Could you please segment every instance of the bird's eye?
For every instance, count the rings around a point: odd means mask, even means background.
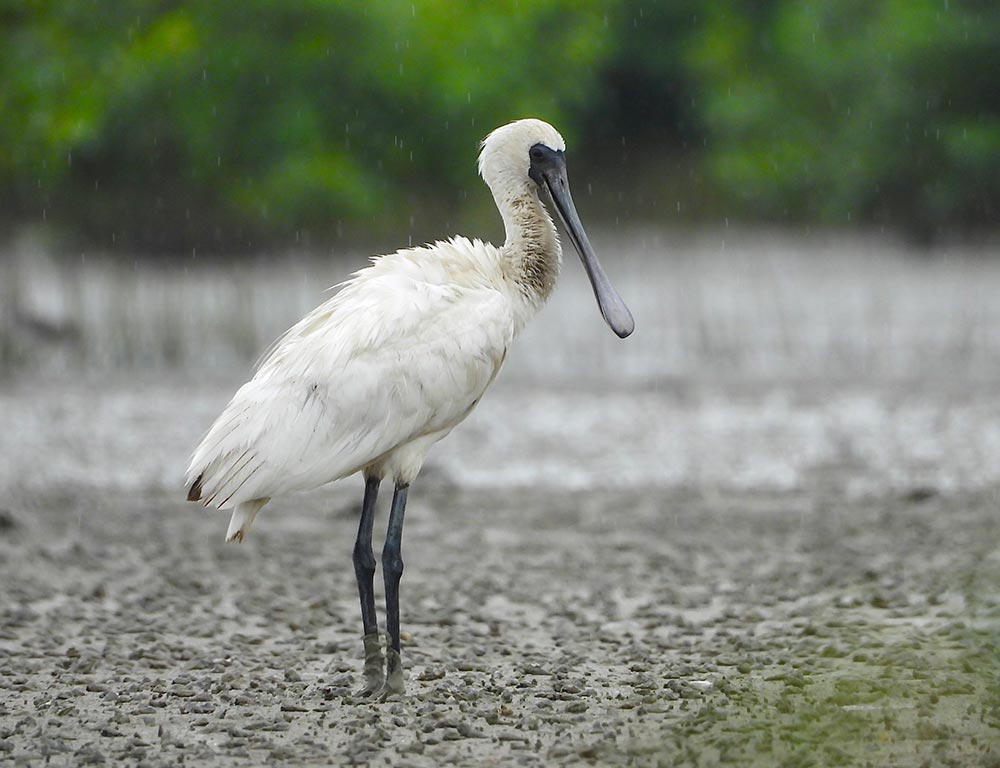
[[[545,154],[541,148],[536,146],[530,150],[530,156],[532,160],[540,161],[545,158]]]

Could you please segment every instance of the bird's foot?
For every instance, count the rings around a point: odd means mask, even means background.
[[[386,651],[386,677],[383,685],[377,696],[377,701],[382,702],[399,698],[404,694],[405,689],[402,664],[399,652],[390,647]]]
[[[380,694],[385,685],[384,662],[378,631],[364,636],[363,640],[365,652],[364,674],[365,680],[365,685],[359,693],[360,696],[368,696]]]

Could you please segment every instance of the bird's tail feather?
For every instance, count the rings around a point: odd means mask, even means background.
[[[267,498],[238,503],[234,509],[226,536],[226,542],[237,542],[242,543],[249,531],[258,512],[270,500]]]

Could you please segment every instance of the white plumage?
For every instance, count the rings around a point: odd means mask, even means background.
[[[618,336],[628,336],[633,327],[631,315],[608,281],[588,241],[570,196],[561,136],[549,124],[529,118],[499,128],[483,141],[478,170],[494,195],[507,235],[502,247],[460,237],[379,257],[343,285],[338,293],[291,328],[265,356],[253,378],[240,388],[194,453],[187,473],[188,499],[232,512],[226,540],[243,542],[259,511],[276,495],[314,488],[360,471],[365,475],[366,487],[354,557],[364,630],[366,694],[393,695],[403,691],[399,622],[399,583],[402,572],[401,535],[408,487],[418,473],[428,450],[469,414],[499,372],[514,337],[547,299],[560,272],[561,250],[554,225],[538,194],[546,190],[584,264],[603,316]],[[386,621],[389,643],[383,658],[377,629],[373,585],[376,565],[370,542],[379,483],[392,478],[395,488],[382,562],[386,588]]]
[[[258,509],[272,496],[310,489],[352,474],[372,464],[382,464],[384,476],[406,483],[413,481],[430,446],[465,418],[497,374],[516,331],[527,318],[528,305],[505,280],[497,248],[482,242],[457,238],[428,247],[408,249],[374,259],[371,266],[356,273],[339,292],[292,327],[264,358],[254,377],[237,392],[195,452],[188,471],[188,486],[197,484],[204,505],[235,510],[227,539],[243,539]]]

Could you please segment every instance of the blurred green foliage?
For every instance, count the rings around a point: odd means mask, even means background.
[[[476,143],[486,131],[516,115],[541,114],[565,124],[572,109],[586,99],[604,49],[604,19],[597,2],[535,0],[512,14],[505,4],[436,2],[325,2],[320,0],[183,3],[152,0],[64,1],[9,4],[3,11],[0,74],[0,186],[26,210],[43,206],[97,232],[112,230],[144,243],[176,242],[181,227],[193,238],[215,229],[220,240],[238,239],[246,232],[313,227],[374,217],[399,202],[393,188],[444,194],[468,183]]]
[[[710,171],[753,212],[838,223],[874,221],[903,225],[916,235],[931,236],[938,230],[995,224],[1000,198],[1000,3],[990,0],[803,0],[787,1],[729,0],[711,4],[711,15],[691,39],[689,61],[705,103],[700,111],[707,142]]]
[[[460,205],[471,181],[476,143],[489,129],[519,116],[536,115],[555,123],[573,143],[600,153],[624,142],[650,147],[649,158],[683,154],[711,188],[711,202],[703,214],[830,222],[885,222],[919,232],[993,224],[1000,185],[1000,5],[992,0],[742,0],[469,2],[376,0],[372,2],[234,0],[207,3],[154,0],[4,0],[0,6],[0,195],[8,219],[51,219],[104,244],[173,248],[206,242],[239,247],[259,238],[397,224],[414,208],[435,199],[444,211]],[[635,170],[672,200],[685,193],[649,161]]]

